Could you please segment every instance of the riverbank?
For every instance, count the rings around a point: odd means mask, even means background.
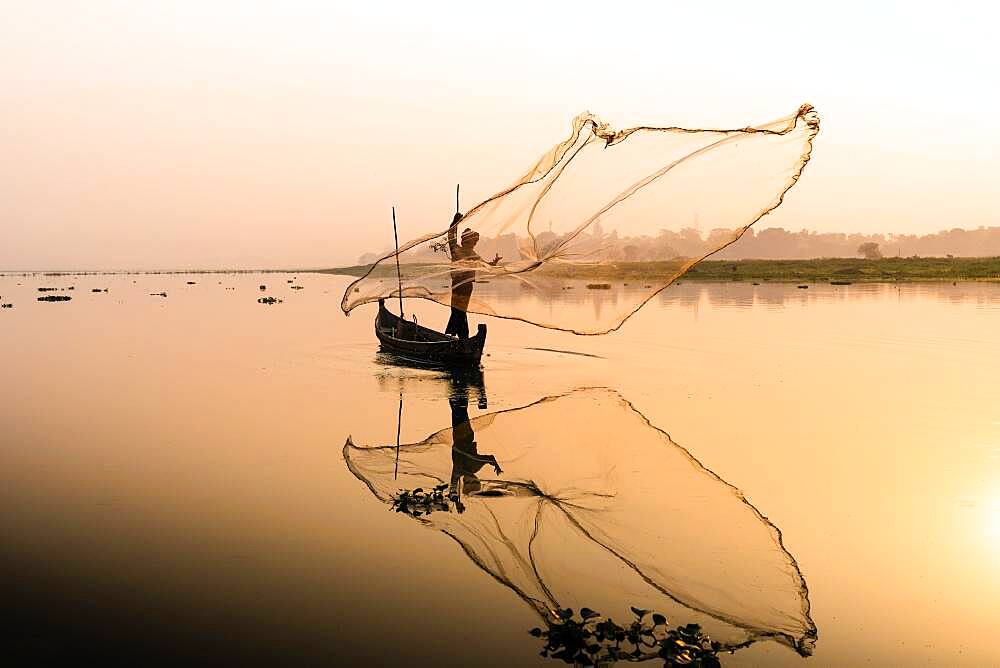
[[[796,282],[829,282],[833,283],[919,281],[957,281],[961,280],[1000,281],[1000,257],[910,258],[893,257],[873,260],[849,258],[825,258],[806,260],[705,260],[688,271],[681,280],[715,282],[725,281]],[[545,275],[561,278],[604,280],[651,280],[668,278],[676,269],[679,263],[672,261],[652,262],[623,262],[586,266],[557,265],[543,268]],[[318,270],[322,273],[361,276],[369,269],[367,265]],[[378,267],[377,275],[394,275],[395,267]]]

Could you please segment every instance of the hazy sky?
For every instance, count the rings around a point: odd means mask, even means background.
[[[926,233],[945,228],[999,225],[1000,129],[996,126],[1000,57],[994,31],[1000,14],[990,3],[651,2],[555,3],[541,2],[443,3],[183,1],[0,2],[0,269],[67,268],[304,267],[353,263],[360,253],[391,245],[390,205],[396,204],[404,240],[448,223],[455,183],[461,181],[466,206],[502,188],[567,132],[573,115],[589,109],[619,127],[641,124],[739,127],[791,114],[804,101],[816,105],[823,122],[811,165],[782,208],[759,224],[798,230]]]

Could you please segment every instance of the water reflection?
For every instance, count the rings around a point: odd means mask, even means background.
[[[468,420],[468,404],[470,397],[475,395],[478,409],[483,410],[489,408],[485,386],[483,367],[461,367],[453,368],[403,357],[390,352],[380,351],[375,354],[376,364],[384,371],[376,373],[376,379],[382,389],[387,390],[392,386],[401,394],[406,394],[411,384],[428,378],[446,385],[449,399],[456,398],[464,401],[465,409],[465,420]],[[413,377],[407,375],[395,373],[397,367],[429,372],[427,376]]]
[[[781,533],[738,490],[706,468],[612,389],[587,388],[540,400],[528,406],[468,418],[468,400],[475,386],[456,378],[449,403],[453,425],[417,443],[367,447],[348,440],[342,453],[349,469],[383,503],[456,540],[476,565],[513,591],[547,623],[558,609],[587,607],[617,619],[628,618],[630,606],[664,613],[672,624],[697,623],[724,648],[733,649],[771,638],[806,656],[812,653],[816,638],[806,585],[796,562],[782,544]]]

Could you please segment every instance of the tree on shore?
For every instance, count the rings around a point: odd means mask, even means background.
[[[865,259],[872,260],[879,259],[883,257],[879,247],[879,244],[875,242],[866,242],[859,245],[857,252],[860,255],[864,256]]]

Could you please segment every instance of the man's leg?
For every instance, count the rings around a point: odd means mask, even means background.
[[[469,331],[467,313],[463,310],[451,306],[451,314],[446,328],[445,333],[457,336],[461,338],[468,338]]]

